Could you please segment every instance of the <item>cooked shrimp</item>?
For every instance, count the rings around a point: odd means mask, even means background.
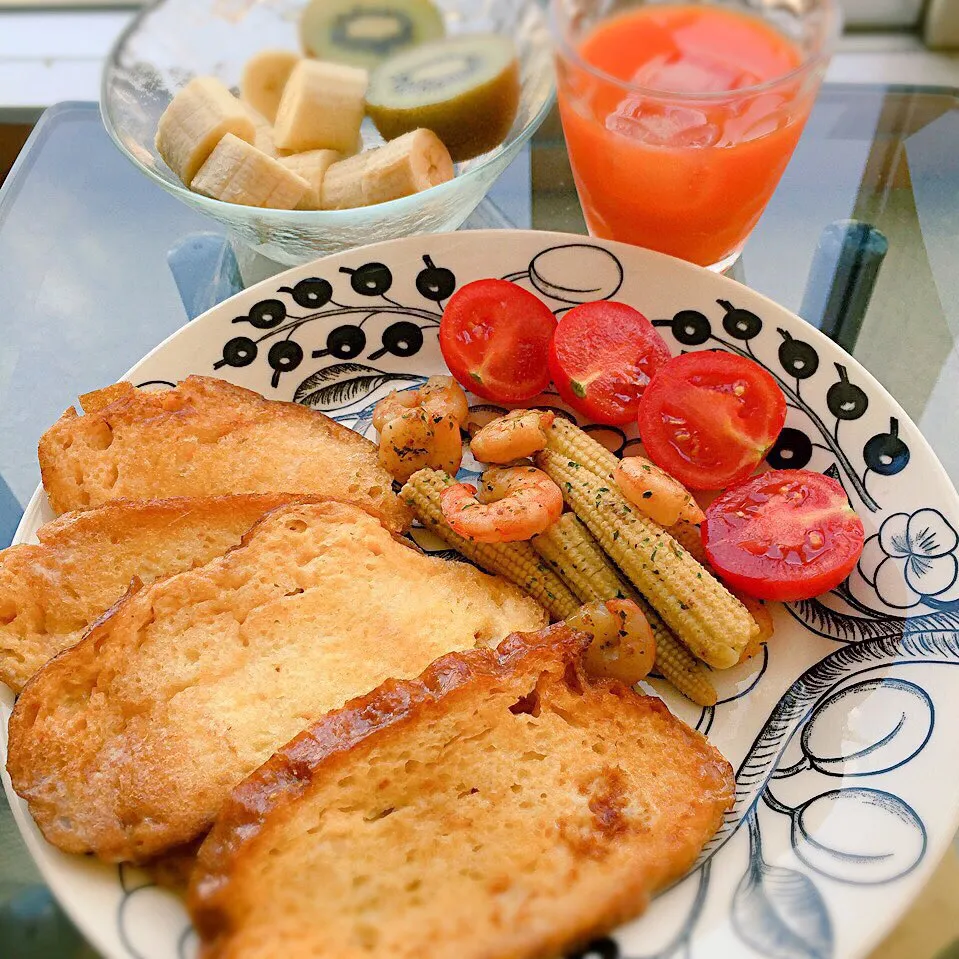
[[[476,487],[470,484],[454,484],[442,493],[443,516],[456,533],[478,542],[495,543],[523,541],[541,533],[558,520],[564,508],[561,489],[543,472],[533,467],[495,468],[486,471],[482,477],[482,490],[478,496]]]
[[[411,390],[399,392],[394,390],[378,403],[374,409],[372,423],[375,429],[382,434],[384,426],[391,420],[400,417],[406,412],[417,406],[416,398],[419,391]]]
[[[459,431],[469,412],[465,393],[451,376],[433,376],[419,389],[399,392],[394,390],[375,406],[372,423],[380,435],[380,462],[399,482],[404,482],[419,469],[430,467],[456,474],[462,459],[462,443]]]
[[[687,489],[670,475],[648,460],[638,455],[622,459],[614,472],[614,479],[619,489],[628,500],[655,522],[664,527],[671,526],[683,519],[695,524],[701,523],[705,517],[703,512]]]
[[[452,376],[432,376],[418,392],[418,400],[417,405],[421,406],[429,412],[450,416],[462,427],[469,414],[469,407],[467,397],[463,389]]]
[[[648,620],[636,603],[628,600],[614,600],[584,606],[565,621],[568,626],[591,635],[593,639],[586,653],[585,664],[589,674],[618,680],[632,686],[646,677],[654,666],[656,649],[655,640]]]
[[[380,432],[379,460],[386,470],[398,481],[404,482],[417,471],[426,467],[440,469],[455,475],[461,463],[463,450],[459,424],[452,417],[428,412],[418,406],[387,419]]]
[[[481,463],[504,464],[528,457],[546,448],[547,444],[547,431],[555,418],[552,412],[533,410],[514,410],[482,427],[470,440],[471,454]]]
[[[465,393],[452,376],[433,376],[420,388],[411,390],[393,391],[377,404],[373,413],[373,426],[379,433],[388,420],[402,415],[404,411],[418,407],[432,414],[452,417],[460,427],[467,419],[469,412],[468,401]]]

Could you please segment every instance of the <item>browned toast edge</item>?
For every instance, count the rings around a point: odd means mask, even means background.
[[[155,510],[187,513],[192,509],[245,503],[262,502],[264,515],[284,506],[307,502],[322,502],[331,498],[307,493],[278,491],[263,493],[242,493],[205,496],[185,496],[139,499],[126,498],[114,500],[89,509],[68,511],[56,517],[38,528],[36,535],[40,545],[55,546],[59,537],[72,526],[83,531],[84,525],[96,522],[98,516],[107,516],[114,512],[118,514]],[[374,509],[363,507],[368,512],[383,520]],[[8,550],[0,550],[1,557]],[[16,549],[17,544],[6,549]]]
[[[371,736],[386,729],[408,723],[429,706],[435,705],[477,677],[505,678],[527,657],[531,674],[540,660],[544,669],[552,664],[562,669],[573,665],[589,645],[590,637],[560,623],[534,633],[512,633],[494,650],[484,648],[451,653],[437,659],[416,680],[388,680],[371,692],[330,713],[304,730],[241,783],[226,801],[201,848],[191,879],[187,906],[202,938],[212,940],[220,933],[221,917],[216,901],[228,883],[223,877],[229,861],[257,836],[272,811],[296,801],[305,792],[325,764],[346,753]]]

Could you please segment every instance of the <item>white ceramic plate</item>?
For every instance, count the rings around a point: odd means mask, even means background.
[[[779,959],[842,959],[864,955],[897,920],[933,869],[955,832],[959,802],[959,695],[959,581],[959,499],[931,450],[898,405],[854,360],[796,316],[731,280],[654,253],[570,236],[530,232],[467,232],[382,243],[294,269],[223,302],[159,346],[128,374],[135,384],[169,385],[191,373],[215,374],[274,398],[307,403],[372,436],[371,406],[391,388],[412,386],[445,369],[436,339],[443,303],[456,286],[481,277],[506,277],[535,291],[558,313],[578,302],[615,296],[652,318],[675,351],[722,348],[754,358],[778,378],[790,403],[787,427],[771,458],[776,466],[808,466],[839,478],[865,523],[868,538],[863,559],[846,584],[826,599],[776,608],[776,634],[764,657],[715,677],[721,702],[703,710],[653,684],[677,715],[707,734],[737,769],[737,805],[693,872],[656,901],[644,917],[591,946],[582,956],[610,959],[770,956]],[[33,855],[61,903],[93,943],[110,959],[187,959],[197,945],[180,902],[139,872],[61,854],[44,842],[4,776],[15,815]],[[40,492],[27,508],[15,541],[30,541],[51,512]],[[619,452],[631,437],[605,428],[598,435]],[[560,407],[557,396],[545,396],[540,403]]]

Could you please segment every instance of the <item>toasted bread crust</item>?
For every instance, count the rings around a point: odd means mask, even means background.
[[[82,411],[86,414],[92,414],[104,409],[113,403],[132,394],[136,388],[130,383],[126,381],[121,381],[106,387],[80,395],[78,399]]]
[[[434,662],[417,680],[387,683],[323,718],[286,745],[233,791],[203,844],[191,879],[188,906],[201,939],[201,959],[261,959],[278,954],[290,959],[439,956],[469,959],[546,959],[569,951],[642,912],[651,895],[687,870],[732,803],[734,785],[731,767],[702,737],[675,719],[658,699],[638,695],[615,682],[588,679],[580,664],[588,639],[560,624],[535,634],[509,637],[498,649],[451,653]],[[371,932],[362,914],[350,915],[348,903],[336,903],[332,910],[352,922],[362,944],[323,924],[323,914],[308,922],[286,900],[273,902],[271,895],[309,880],[296,872],[299,854],[320,876],[325,865],[344,875],[337,888],[349,888],[354,863],[343,855],[371,820],[367,814],[354,825],[337,819],[333,838],[342,840],[324,864],[323,832],[312,849],[309,838],[326,821],[364,802],[349,782],[383,778],[384,795],[369,787],[374,805],[394,803],[393,778],[403,771],[382,761],[383,753],[406,747],[419,763],[430,764],[422,742],[444,717],[496,697],[519,698],[507,712],[522,711],[531,688],[544,712],[555,707],[604,750],[610,709],[627,717],[640,751],[668,743],[672,752],[636,759],[636,769],[604,766],[598,779],[584,778],[580,795],[600,783],[589,802],[592,826],[585,835],[570,808],[549,806],[531,831],[545,830],[551,842],[569,851],[569,873],[561,879],[557,903],[535,903],[538,883],[548,881],[549,863],[531,877],[510,862],[511,850],[501,847],[503,874],[490,874],[476,902],[459,871],[475,838],[463,840],[462,858],[447,863],[453,910],[462,892],[462,923],[446,914],[435,916],[436,928],[420,928],[420,915],[407,923],[401,937],[389,937],[390,924],[405,922],[401,904],[392,912],[388,897],[380,896]],[[412,852],[436,858],[433,829],[453,828],[413,817],[405,829]],[[399,867],[401,874],[382,879],[384,889],[417,888],[425,900],[441,893],[419,869]],[[489,902],[509,893],[527,899],[514,923],[485,920]],[[487,788],[486,770],[455,767],[455,754],[449,752],[452,780]],[[565,754],[564,772],[574,779],[584,766],[603,764],[587,751],[581,756]],[[629,808],[648,799],[659,809],[654,823],[632,823]],[[323,883],[300,890],[307,909],[337,892]],[[516,815],[514,788],[496,801],[493,815],[502,820]],[[266,928],[249,917],[260,906],[285,922]],[[662,762],[673,765],[670,783],[652,783]],[[302,835],[289,828],[293,820],[320,824]],[[450,942],[438,929],[459,928],[463,934]],[[456,822],[456,796],[442,806]],[[283,876],[280,888],[267,877],[270,867]],[[513,845],[527,843],[530,835],[517,829]],[[432,773],[441,792],[446,766]],[[479,813],[463,813],[467,830]]]
[[[16,545],[0,552],[0,680],[18,693],[33,674],[58,653],[79,641],[86,630],[122,597],[134,578],[143,585],[203,564],[239,544],[242,536],[266,513],[294,502],[316,502],[316,498],[280,493],[210,497],[187,497],[163,500],[119,501],[89,510],[67,513],[37,530],[38,545]]]
[[[495,650],[479,649],[451,653],[436,660],[418,678],[408,681],[388,680],[367,695],[356,698],[339,710],[330,712],[277,751],[268,761],[238,785],[224,804],[214,826],[203,843],[191,884],[191,908],[195,908],[194,917],[209,915],[209,905],[227,884],[231,861],[262,832],[270,815],[299,799],[338,756],[347,754],[362,742],[389,729],[411,723],[452,694],[480,678],[492,681],[509,676],[519,663],[530,672],[550,667],[563,669],[589,646],[589,637],[558,624],[536,633],[510,635]]]
[[[309,722],[392,675],[414,675],[444,651],[499,639],[517,626],[542,626],[546,613],[514,586],[468,566],[418,554],[359,507],[330,501],[282,508],[266,515],[227,555],[127,595],[74,646],[53,659],[27,683],[10,718],[8,767],[15,789],[25,798],[46,839],[68,852],[93,852],[110,861],[147,861],[204,833],[231,789]]]
[[[412,519],[408,509],[392,491],[392,477],[379,465],[376,445],[326,416],[299,404],[268,400],[259,394],[215,378],[190,376],[174,389],[152,393],[119,384],[83,396],[84,416],[71,407],[41,438],[38,450],[43,484],[55,512],[91,508],[113,500],[289,491],[339,499],[379,511],[393,531],[406,531]]]

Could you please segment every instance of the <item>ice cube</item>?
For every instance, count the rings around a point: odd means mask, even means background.
[[[684,93],[704,93],[730,91],[742,88],[756,82],[758,78],[750,72],[737,65],[725,62],[719,57],[703,52],[686,51],[682,53],[662,54],[646,62],[633,74],[632,83],[654,90]]]
[[[734,142],[744,142],[756,139],[774,132],[788,125],[791,118],[791,105],[783,96],[776,94],[767,94],[754,97],[740,108],[736,117],[729,120],[727,124],[727,133]]]
[[[693,108],[670,105],[665,106],[642,97],[633,96],[621,101],[613,112],[607,116],[606,127],[610,131],[651,146],[687,148],[704,148],[716,144],[720,137],[721,128],[710,121],[706,114]]]

